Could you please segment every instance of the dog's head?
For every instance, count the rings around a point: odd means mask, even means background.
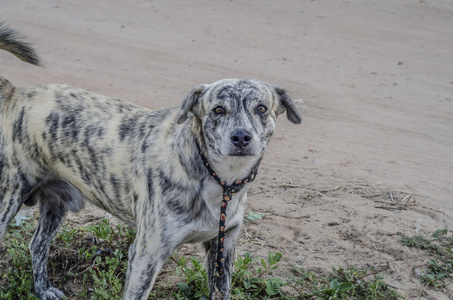
[[[296,124],[301,123],[301,118],[291,100],[283,88],[255,80],[245,79],[226,79],[209,84],[197,86],[192,91],[183,101],[182,108],[177,118],[179,124],[185,122],[191,112],[194,115],[208,152],[218,156],[228,157],[237,156],[261,156],[266,146],[270,140],[275,130],[277,116],[286,111],[287,119]]]

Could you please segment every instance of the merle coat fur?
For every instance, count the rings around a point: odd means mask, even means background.
[[[224,272],[220,279],[221,291],[215,289],[214,267],[216,256],[220,205],[222,200],[222,189],[205,168],[196,147],[198,141],[212,168],[228,184],[246,177],[259,162],[275,128],[277,116],[286,111],[289,121],[300,124],[300,116],[284,89],[255,80],[245,79],[229,79],[195,87],[184,100],[181,108],[176,107],[153,111],[119,99],[108,97],[65,85],[41,85],[25,88],[17,88],[0,75],[0,242],[8,225],[23,204],[40,206],[40,221],[30,245],[33,267],[35,294],[42,299],[62,299],[64,294],[50,284],[47,274],[47,259],[50,243],[69,211],[76,212],[88,201],[111,213],[136,229],[136,238],[129,250],[129,262],[123,299],[147,299],[157,276],[165,262],[177,247],[185,243],[202,242],[206,250],[211,299],[228,299],[234,256],[234,247],[242,222],[247,200],[246,194],[248,183],[229,203],[227,209]],[[39,59],[31,46],[15,31],[4,24],[0,24],[0,48],[12,53],[25,62],[39,65]]]

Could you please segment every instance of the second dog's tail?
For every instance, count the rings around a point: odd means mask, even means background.
[[[29,42],[27,42],[23,36],[19,32],[8,26],[2,22],[0,22],[0,49],[6,50],[25,62],[36,65],[40,65],[40,61],[39,57]]]

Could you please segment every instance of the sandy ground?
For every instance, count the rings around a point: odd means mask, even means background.
[[[264,213],[265,219],[245,226],[238,245],[238,252],[249,250],[255,255],[266,255],[270,250],[284,253],[284,264],[292,263],[317,272],[329,272],[332,266],[388,266],[384,272],[386,281],[409,299],[452,299],[453,292],[423,289],[412,271],[428,259],[416,251],[401,246],[396,232],[429,235],[437,229],[453,228],[453,30],[453,6],[448,0],[259,1],[135,1],[79,0],[65,1],[1,0],[0,19],[18,28],[30,38],[42,56],[44,68],[26,65],[5,52],[0,52],[1,74],[17,86],[47,83],[65,83],[108,95],[123,98],[154,109],[179,104],[193,86],[229,77],[251,77],[287,87],[303,117],[303,125],[296,126],[281,117],[278,131],[266,154],[259,176],[250,191],[249,211]],[[394,202],[411,200],[404,210],[394,209]]]

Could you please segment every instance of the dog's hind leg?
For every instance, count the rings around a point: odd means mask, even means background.
[[[55,206],[51,201],[47,201],[42,203],[40,209],[40,217],[39,224],[36,230],[33,238],[30,244],[30,248],[32,259],[35,292],[37,296],[44,300],[51,299],[63,299],[64,293],[52,287],[48,279],[47,270],[47,262],[50,244],[53,237],[57,233],[67,214],[67,212],[64,206]]]
[[[0,192],[0,244],[6,232],[6,230],[9,224],[19,210],[22,204],[22,202],[20,199],[19,193],[10,191],[6,191],[5,193]]]
[[[47,271],[47,262],[49,251],[51,241],[63,223],[69,210],[74,211],[80,210],[83,206],[83,196],[76,188],[67,182],[63,181],[51,181],[39,188],[32,197],[36,197],[40,202],[40,218],[39,223],[32,240],[30,244],[30,248],[32,260],[35,294],[43,300],[52,299],[63,299],[64,295],[61,291],[53,287],[49,281]]]
[[[27,196],[32,189],[34,184],[32,180],[18,170],[18,168],[14,168],[4,156],[1,152],[2,144],[2,139],[0,135],[0,245],[9,224],[17,213],[22,205],[26,200]]]

